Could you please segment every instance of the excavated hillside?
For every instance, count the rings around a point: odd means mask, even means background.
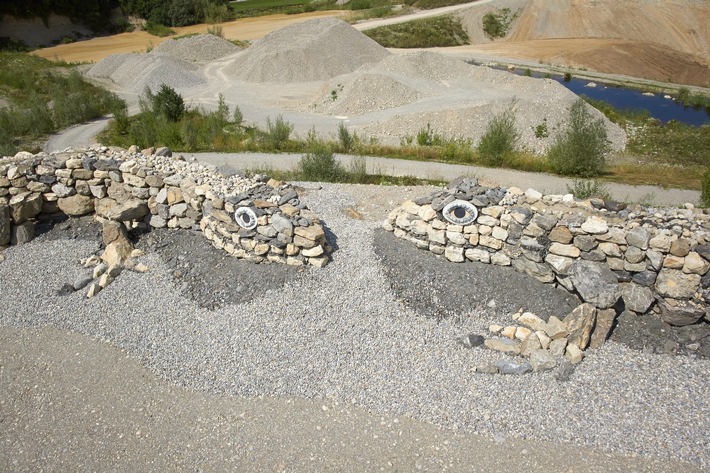
[[[701,0],[639,0],[629,1],[607,0],[504,0],[493,5],[487,4],[473,7],[459,14],[478,51],[541,61],[548,63],[589,69],[609,73],[618,73],[662,81],[669,81],[710,87],[710,2]],[[482,31],[482,16],[498,8],[508,8],[519,15],[511,25],[508,37],[492,42]]]

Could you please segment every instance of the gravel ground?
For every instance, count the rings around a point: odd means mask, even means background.
[[[174,383],[205,391],[251,396],[270,395],[322,399],[355,404],[370,410],[408,416],[457,430],[497,436],[559,441],[620,452],[688,461],[705,468],[710,467],[710,430],[705,420],[710,413],[709,361],[650,354],[632,350],[612,341],[589,356],[566,383],[559,383],[550,372],[522,377],[478,375],[472,371],[477,364],[498,359],[498,355],[484,349],[465,349],[457,340],[471,331],[481,333],[497,314],[485,310],[459,317],[437,318],[417,314],[415,305],[404,305],[390,287],[386,267],[375,252],[387,235],[376,236],[377,222],[352,219],[342,210],[356,204],[343,186],[327,185],[305,196],[306,203],[323,218],[337,238],[333,262],[325,268],[286,280],[280,289],[266,287],[253,299],[208,311],[190,299],[158,252],[149,251],[143,260],[152,270],[144,274],[126,272],[96,297],[87,301],[80,292],[61,297],[55,291],[83,271],[77,260],[98,250],[95,239],[53,240],[44,236],[25,246],[7,248],[0,270],[0,324],[14,326],[51,326],[102,338],[134,355],[151,370]],[[275,265],[267,270],[284,271]],[[212,278],[225,278],[216,271]]]

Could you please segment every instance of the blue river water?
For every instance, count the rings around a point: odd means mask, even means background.
[[[650,116],[665,123],[672,120],[695,126],[700,126],[710,122],[710,111],[703,107],[696,108],[684,106],[673,99],[665,98],[665,94],[655,93],[651,96],[645,95],[640,91],[594,81],[597,87],[588,87],[590,80],[572,79],[566,83],[560,78],[555,78],[572,92],[598,100],[603,100],[618,109],[644,109],[648,111]]]
[[[653,93],[653,95],[646,95],[641,91],[601,82],[574,78],[568,81],[564,81],[562,76],[553,75],[551,78],[559,82],[577,95],[583,95],[596,100],[603,100],[618,109],[643,109],[648,111],[651,117],[665,123],[672,120],[694,126],[699,126],[710,123],[710,109],[703,107],[696,108],[685,106],[670,98],[665,98],[665,94]],[[513,72],[522,76],[523,70],[519,68]],[[532,72],[533,77],[543,77],[540,73]],[[596,87],[589,87],[590,82],[596,83]]]

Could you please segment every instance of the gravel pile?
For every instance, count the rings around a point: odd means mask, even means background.
[[[289,26],[273,32],[255,42],[226,67],[224,72],[229,76],[249,82],[279,83],[321,81],[351,72],[364,64],[374,63],[391,54],[385,48],[340,20],[333,18],[311,20]]]
[[[557,382],[552,372],[519,377],[474,374],[474,365],[499,359],[500,355],[484,349],[467,349],[458,341],[463,334],[484,333],[489,323],[500,323],[501,313],[474,310],[462,317],[435,318],[416,313],[420,309],[402,304],[393,292],[373,244],[378,223],[348,218],[342,210],[353,205],[353,198],[340,185],[327,185],[303,198],[323,219],[333,233],[328,236],[336,250],[329,266],[286,281],[278,290],[255,279],[250,283],[262,290],[254,299],[210,311],[191,301],[160,256],[151,252],[142,259],[151,269],[145,274],[127,272],[93,299],[85,299],[79,292],[60,297],[55,293],[65,282],[74,280],[84,270],[77,261],[98,250],[95,240],[54,241],[41,237],[28,244],[7,249],[0,270],[0,323],[7,325],[54,326],[96,336],[127,350],[158,374],[178,384],[211,392],[250,396],[271,395],[327,399],[356,404],[373,410],[411,416],[454,429],[499,437],[511,436],[569,442],[623,452],[685,460],[710,468],[710,426],[704,421],[710,414],[710,362],[682,357],[643,354],[611,341],[589,356],[566,383]],[[461,291],[474,291],[477,286],[461,281]],[[205,277],[228,278],[218,270]],[[407,253],[401,253],[399,264],[407,265]],[[283,271],[282,264],[264,268]],[[513,298],[517,288],[507,287]]]
[[[346,81],[341,82],[336,79],[331,87],[325,87],[323,93],[316,101],[307,103],[306,107],[318,112],[333,115],[360,115],[374,111],[393,108],[412,103],[424,97],[424,94],[402,83],[391,77],[384,75],[367,73],[360,75],[356,75]]]
[[[151,51],[151,55],[165,55],[174,57],[191,62],[206,62],[218,59],[243,49],[226,40],[210,34],[204,34],[195,36],[165,41]]]
[[[159,55],[136,53],[110,55],[92,67],[87,72],[87,77],[110,82],[122,91],[137,94],[142,94],[147,86],[153,91],[158,90],[163,83],[179,91],[180,90],[206,84],[205,80],[197,70],[197,66],[179,58],[166,55]]]
[[[492,117],[513,106],[517,127],[520,137],[520,147],[539,153],[545,152],[553,142],[557,130],[564,128],[568,119],[568,109],[579,98],[556,81],[523,77],[486,67],[476,66],[431,52],[422,51],[388,56],[377,63],[365,65],[358,70],[331,80],[322,90],[318,98],[305,101],[299,109],[304,112],[312,112],[351,117],[366,115],[368,119],[357,130],[360,135],[377,137],[382,143],[397,145],[404,136],[414,137],[421,130],[430,126],[433,131],[446,138],[466,138],[476,144],[484,133]],[[622,129],[608,120],[597,110],[589,107],[592,115],[605,121],[609,138],[614,149],[624,149],[627,136]],[[535,129],[545,122],[549,131],[548,137],[535,137]],[[398,112],[393,116],[374,113],[395,108]]]

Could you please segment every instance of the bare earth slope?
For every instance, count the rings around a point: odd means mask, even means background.
[[[644,0],[619,2],[614,0],[505,0],[494,5],[500,8],[507,7],[520,13],[507,38],[492,43],[481,31],[481,20],[484,14],[495,9],[490,4],[474,7],[459,14],[475,45],[471,49],[492,54],[539,60],[555,64],[592,69],[601,72],[625,74],[643,78],[710,87],[710,2],[694,0]]]

